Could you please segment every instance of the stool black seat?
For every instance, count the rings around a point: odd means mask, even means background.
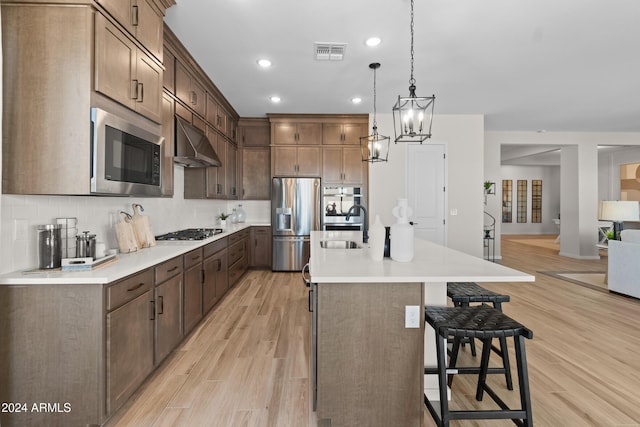
[[[517,426],[533,426],[532,413],[524,340],[533,338],[533,332],[495,308],[484,304],[473,306],[447,307],[425,306],[425,321],[436,330],[437,369],[425,368],[424,374],[438,374],[439,390],[439,413],[425,394],[424,400],[426,406],[439,427],[448,427],[450,420],[463,419],[511,419]],[[447,396],[447,375],[458,373],[453,369],[447,369],[446,339],[451,338],[475,338],[483,341],[483,348],[476,392],[476,400],[481,401],[485,391],[501,409],[489,410],[461,410],[449,411]],[[486,382],[492,338],[502,338],[513,337],[514,341],[521,409],[511,409]]]
[[[474,282],[447,282],[447,295],[452,301],[455,306],[468,306],[472,303],[490,303],[498,310],[502,311],[502,303],[510,301],[510,295],[496,293],[480,286]],[[491,369],[489,373],[504,373],[507,387],[509,390],[513,390],[513,385],[507,346],[505,337],[499,337],[500,347],[491,346],[492,349],[502,360],[503,369]],[[466,342],[466,340],[454,340],[454,344],[450,354],[451,354],[454,367],[456,363],[460,344]],[[476,356],[475,342],[473,338],[468,338],[472,355]],[[450,386],[453,377],[449,377]]]

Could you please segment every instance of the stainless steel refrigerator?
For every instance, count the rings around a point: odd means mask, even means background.
[[[285,178],[277,177],[272,179],[272,197],[271,206],[272,212],[271,219],[273,239],[272,248],[273,261],[272,266],[272,271],[301,271],[304,265],[308,262],[310,254],[310,231],[321,230],[320,201],[321,193],[320,178]]]

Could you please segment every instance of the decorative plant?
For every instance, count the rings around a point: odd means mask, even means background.
[[[226,220],[230,215],[225,213],[221,213],[216,217],[221,220]]]
[[[486,194],[494,194],[493,188],[495,183],[490,181],[485,181],[484,184],[484,190]]]

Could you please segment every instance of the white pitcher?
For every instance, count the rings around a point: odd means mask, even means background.
[[[409,222],[409,216],[413,215],[413,210],[409,207],[407,199],[397,199],[397,205],[392,209],[392,213],[397,219],[396,223],[391,226],[390,233],[390,255],[392,260],[400,262],[408,262],[413,259],[414,251],[414,231],[413,227]]]

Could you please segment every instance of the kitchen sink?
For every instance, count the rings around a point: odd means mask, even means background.
[[[320,242],[320,246],[325,249],[358,249],[362,247],[356,242],[348,240],[325,240]]]

